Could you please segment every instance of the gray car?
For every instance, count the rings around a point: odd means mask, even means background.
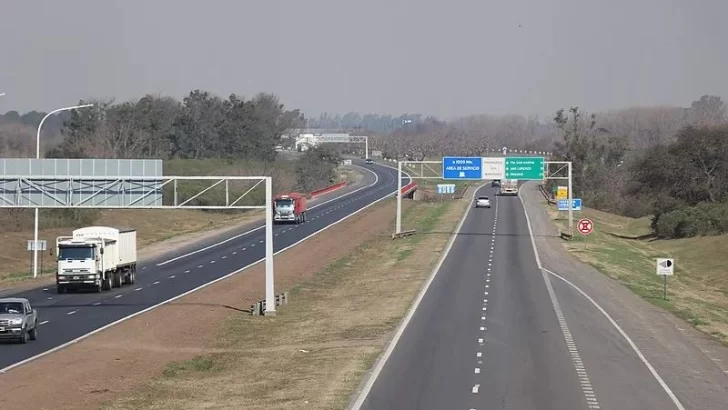
[[[16,340],[22,343],[26,343],[30,340],[37,340],[37,328],[38,318],[37,311],[31,307],[30,302],[24,298],[4,298],[0,300],[0,340]]]

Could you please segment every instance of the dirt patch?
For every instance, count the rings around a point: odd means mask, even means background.
[[[404,217],[408,227],[414,227],[422,234],[395,241],[383,234],[363,243],[347,256],[337,260],[292,291],[292,302],[282,307],[274,320],[235,315],[229,317],[222,328],[219,338],[206,349],[195,351],[198,355],[188,360],[169,364],[153,382],[136,393],[116,400],[103,408],[112,409],[188,409],[211,408],[240,409],[343,409],[363,376],[381,353],[392,332],[399,323],[434,266],[450,236],[435,232],[451,232],[462,215],[468,200],[443,203],[410,203]],[[391,223],[391,212],[386,220]]]
[[[10,408],[56,409],[98,408],[101,403],[120,396],[129,396],[134,387],[147,380],[162,373],[168,363],[193,359],[201,350],[215,345],[218,331],[226,320],[245,322],[251,320],[247,314],[232,309],[248,309],[251,302],[264,296],[264,265],[261,264],[233,277],[109,329],[68,348],[11,371],[0,377],[4,397],[3,406]],[[387,237],[395,208],[390,201],[367,210],[283,253],[276,257],[276,283],[278,292],[292,287],[347,254],[372,237]],[[277,318],[256,318],[261,326],[272,326],[283,319]],[[205,363],[198,363],[195,368],[205,368]],[[190,318],[194,318],[194,326],[189,326]]]

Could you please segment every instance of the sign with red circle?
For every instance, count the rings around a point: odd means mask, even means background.
[[[594,226],[593,221],[587,218],[583,218],[578,221],[577,226],[578,231],[583,235],[588,235],[593,232]]]

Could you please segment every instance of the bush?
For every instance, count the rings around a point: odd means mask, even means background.
[[[660,238],[683,238],[699,236],[719,235],[728,233],[728,203],[702,203],[693,207],[687,207],[663,213],[655,217],[654,226],[655,234]]]

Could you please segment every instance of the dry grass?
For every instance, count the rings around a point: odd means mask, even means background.
[[[401,320],[445,246],[449,235],[415,235],[395,242],[387,237],[378,237],[365,243],[346,258],[340,259],[291,292],[291,303],[280,308],[275,318],[233,316],[224,326],[216,343],[205,353],[192,360],[170,364],[159,378],[133,396],[123,398],[109,405],[108,409],[301,409],[343,409],[364,374],[384,348],[387,338]],[[467,206],[467,199],[444,203],[410,203],[405,218],[408,227],[416,228],[420,232],[451,232]]]
[[[728,252],[728,235],[668,240],[657,240],[650,237],[649,218],[633,219],[586,208],[581,212],[575,213],[575,218],[588,217],[595,222],[595,231],[585,239],[577,233],[573,241],[565,245],[576,257],[614,278],[645,299],[672,312],[691,323],[700,330],[728,345],[728,267]],[[663,301],[663,279],[656,275],[655,259],[662,257],[675,258],[675,276],[668,278],[668,299]],[[566,212],[558,213],[551,204],[548,212],[562,228],[566,226]]]

